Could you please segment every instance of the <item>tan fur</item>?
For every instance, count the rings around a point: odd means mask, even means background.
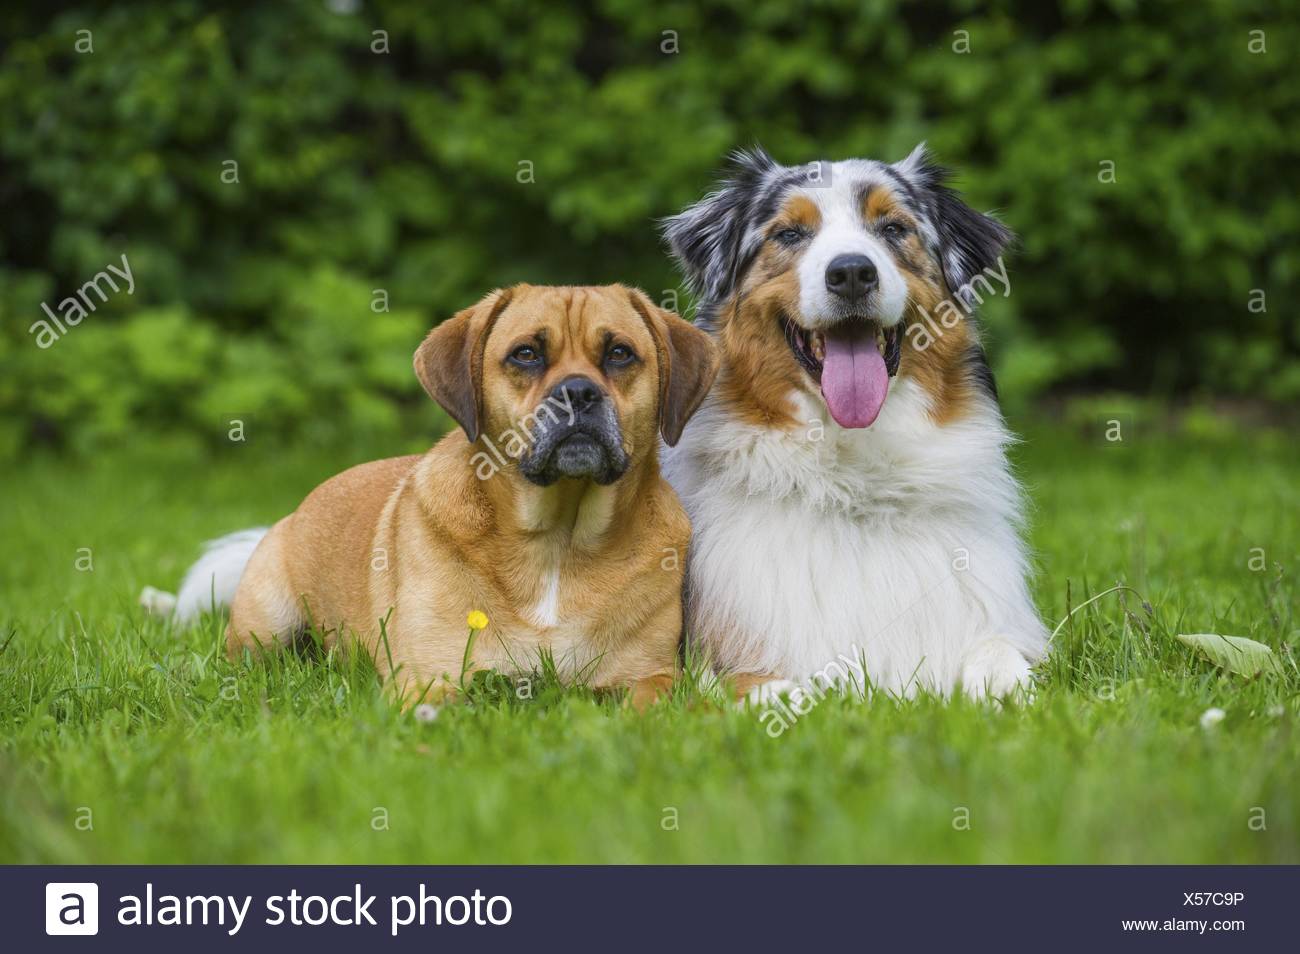
[[[742,700],[753,690],[768,683],[781,680],[781,677],[768,673],[736,673],[726,676],[727,683],[735,699]]]
[[[477,438],[472,442],[463,429],[448,434],[425,455],[373,462],[345,471],[314,490],[293,514],[277,523],[255,551],[236,593],[227,635],[228,653],[283,646],[308,624],[325,631],[327,645],[360,643],[398,696],[406,704],[454,691],[462,676],[470,610],[484,611],[491,622],[474,640],[468,669],[489,668],[516,673],[531,670],[548,651],[562,675],[598,687],[632,687],[632,704],[642,706],[668,689],[676,672],[681,620],[681,587],[690,527],[676,496],[659,474],[656,432],[662,419],[658,334],[673,341],[669,354],[679,369],[674,400],[695,403],[676,411],[688,417],[716,371],[716,357],[706,335],[624,287],[568,288],[518,287],[489,297],[435,329],[416,355],[421,380]],[[544,488],[528,482],[511,462],[486,479],[479,479],[488,445],[532,411],[557,382],[576,372],[603,383],[615,402],[631,463],[624,476],[608,486],[568,478]],[[543,376],[520,375],[504,359],[520,342],[544,335],[549,364]],[[627,342],[643,360],[619,374],[605,375],[599,362],[610,335]],[[542,619],[539,607],[555,607],[555,619]]]
[[[903,221],[911,223],[911,217],[906,214],[905,208],[898,200],[891,189],[877,185],[872,185],[867,190],[863,204],[863,213],[865,221],[869,223],[874,223],[886,218],[896,217]]]
[[[792,381],[801,380],[802,373],[786,342],[779,323],[781,313],[797,313],[799,290],[795,270],[797,253],[766,243],[727,308],[720,316],[719,344],[723,358],[716,396],[736,418],[750,425],[787,429],[807,422],[798,421],[789,398]],[[790,198],[767,226],[768,234],[796,225],[815,230],[820,224],[820,213],[815,204],[802,195]]]
[[[914,347],[912,337],[904,334],[900,363],[900,376],[912,377],[930,397],[929,417],[937,424],[944,425],[959,419],[967,414],[977,393],[975,383],[961,370],[964,357],[974,338],[971,324],[964,318],[950,328],[943,328],[942,334],[934,335],[925,349],[919,350]],[[922,277],[905,269],[904,273],[909,287],[909,321],[922,321],[918,306],[924,307],[932,323],[936,321],[936,309],[947,296],[947,289],[941,277]]]
[[[813,232],[821,225],[821,213],[816,204],[806,196],[796,195],[788,199],[768,227],[769,234],[779,229],[800,226]]]
[[[944,425],[960,418],[968,412],[976,392],[973,384],[961,369],[965,354],[974,339],[971,325],[964,319],[951,328],[944,328],[924,350],[917,350],[910,335],[903,336],[899,375],[914,379],[931,398],[929,416],[936,424]],[[907,322],[923,321],[926,314],[935,323],[938,304],[951,295],[938,264],[926,252],[915,230],[916,223],[892,189],[877,184],[869,190],[864,202],[865,221],[873,224],[889,220],[911,228],[911,232],[895,251],[894,257],[909,287]]]

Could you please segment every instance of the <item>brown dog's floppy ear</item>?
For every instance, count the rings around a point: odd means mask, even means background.
[[[414,355],[414,371],[425,390],[463,429],[470,442],[477,440],[481,426],[482,367],[485,343],[492,327],[511,299],[512,289],[491,293],[477,304],[459,312],[436,327],[429,333]]]
[[[711,386],[720,364],[717,349],[709,335],[670,311],[657,307],[643,292],[634,289],[629,292],[632,303],[654,339],[658,356],[659,376],[659,418],[662,437],[669,446],[676,445],[687,422],[698,408]]]

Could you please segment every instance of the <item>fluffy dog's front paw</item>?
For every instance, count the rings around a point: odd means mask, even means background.
[[[1007,642],[996,639],[982,642],[971,649],[965,657],[961,674],[961,684],[964,692],[974,700],[1014,698],[1032,702],[1032,668],[1022,654]]]

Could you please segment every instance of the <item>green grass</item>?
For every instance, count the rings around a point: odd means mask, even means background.
[[[335,452],[248,447],[207,461],[160,451],[106,454],[79,462],[39,458],[4,476],[0,609],[0,862],[993,862],[1300,862],[1300,719],[1294,574],[1300,539],[1300,451],[1283,435],[1156,436],[1116,447],[1039,424],[1015,455],[1034,502],[1031,534],[1038,556],[1037,601],[1052,625],[1089,596],[1122,580],[1144,595],[1109,595],[1075,614],[1062,630],[1032,706],[996,709],[962,703],[826,700],[777,740],[767,737],[754,714],[717,707],[689,692],[642,717],[581,690],[562,691],[542,680],[530,701],[489,686],[425,724],[388,707],[367,661],[286,657],[269,666],[231,666],[219,653],[219,620],[178,634],[145,617],[134,602],[144,583],[172,588],[204,538],[281,515],[318,481],[362,457]],[[1250,679],[1219,672],[1173,638],[1184,631],[1252,636],[1282,654],[1284,673]],[[1225,721],[1207,731],[1198,722],[1210,706],[1226,710]],[[89,547],[94,570],[76,569],[81,547]],[[1250,568],[1261,547],[1266,569]]]

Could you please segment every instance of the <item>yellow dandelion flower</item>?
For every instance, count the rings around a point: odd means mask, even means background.
[[[489,620],[487,616],[483,611],[475,610],[469,613],[467,617],[468,626],[473,630],[478,631],[485,629],[489,625]]]

